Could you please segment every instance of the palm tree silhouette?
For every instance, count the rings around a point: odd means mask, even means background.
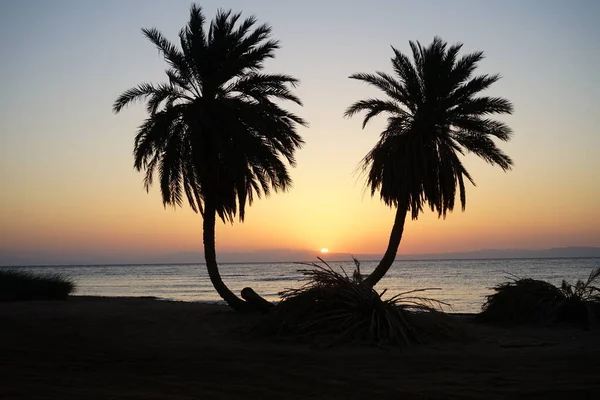
[[[113,104],[113,112],[118,113],[128,104],[141,100],[146,102],[148,116],[136,134],[134,148],[134,166],[138,171],[145,170],[144,186],[148,191],[157,174],[164,205],[181,206],[185,197],[191,208],[203,215],[203,239],[207,270],[212,283],[219,294],[233,309],[241,311],[249,309],[248,303],[236,296],[223,282],[218,269],[215,246],[216,215],[224,222],[232,222],[238,215],[240,222],[244,220],[246,203],[250,205],[255,197],[267,196],[273,191],[285,191],[292,185],[287,166],[295,166],[294,152],[304,144],[297,132],[298,125],[306,125],[305,120],[278,106],[284,99],[300,105],[302,101],[290,90],[298,85],[298,80],[288,75],[262,73],[265,59],[273,58],[279,43],[271,38],[271,27],[265,24],[256,26],[257,19],[252,16],[241,21],[241,14],[219,10],[206,32],[204,15],[200,6],[192,5],[189,21],[179,34],[180,48],[172,44],[157,29],[142,29],[144,35],[156,46],[168,65],[166,72],[168,83],[153,84],[143,83],[122,93]]]
[[[375,270],[365,279],[365,283],[374,286],[385,274],[393,263],[402,237],[406,215],[410,212],[415,221],[426,204],[442,218],[454,208],[457,187],[463,212],[466,204],[465,179],[475,184],[458,157],[471,152],[493,165],[497,165],[505,171],[511,169],[512,160],[496,146],[492,138],[507,141],[512,135],[511,129],[503,123],[488,116],[495,114],[511,114],[514,108],[509,101],[500,97],[477,96],[501,78],[497,75],[471,76],[484,55],[481,51],[458,57],[462,44],[449,46],[437,36],[429,46],[424,47],[418,42],[410,42],[413,61],[392,46],[394,56],[391,60],[395,76],[383,72],[353,74],[349,78],[361,80],[385,92],[386,99],[368,99],[355,102],[344,112],[347,118],[364,111],[363,129],[370,120],[382,113],[388,114],[387,124],[374,148],[363,158],[360,165],[367,178],[367,186],[372,196],[378,191],[383,202],[390,207],[396,207],[396,215],[385,254]]]

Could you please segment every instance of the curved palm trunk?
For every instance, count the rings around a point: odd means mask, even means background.
[[[364,281],[365,284],[373,287],[382,279],[394,262],[399,245],[400,244],[404,228],[405,221],[408,210],[407,204],[399,203],[396,212],[395,220],[392,228],[387,249],[381,261],[375,269]]]
[[[250,311],[248,303],[236,296],[224,283],[220,275],[216,259],[215,240],[215,232],[216,212],[214,207],[206,206],[203,218],[203,240],[206,264],[209,277],[214,287],[223,300],[236,311]]]

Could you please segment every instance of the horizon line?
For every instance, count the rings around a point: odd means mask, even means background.
[[[155,266],[178,265],[186,266],[189,265],[206,265],[206,262],[155,262],[151,263],[83,263],[61,264],[42,264],[20,265],[0,265],[0,268],[57,267],[90,267],[113,266]],[[600,256],[550,256],[528,257],[515,257],[507,256],[505,257],[486,257],[464,258],[439,258],[417,259],[395,259],[394,262],[399,261],[407,262],[416,261],[480,261],[503,260],[517,260],[570,259],[600,259]],[[220,262],[219,265],[259,264],[276,264],[280,263],[291,264],[309,265],[318,262],[314,261],[254,261],[246,262],[237,261],[233,262]],[[351,262],[348,260],[324,260],[328,263],[341,262]],[[381,260],[372,259],[367,260],[357,260],[360,262],[376,262]]]

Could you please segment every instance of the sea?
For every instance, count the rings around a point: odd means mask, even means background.
[[[417,294],[445,302],[452,306],[443,308],[446,312],[467,313],[479,312],[486,296],[493,293],[492,288],[500,283],[517,278],[531,278],[544,280],[558,285],[564,280],[574,284],[578,279],[586,280],[592,270],[600,266],[600,258],[561,258],[557,259],[508,259],[395,261],[387,274],[375,288],[380,292],[386,290],[384,297],[416,289],[433,289]],[[72,279],[76,285],[75,295],[106,296],[150,296],[165,300],[217,303],[222,302],[211,284],[204,264],[158,264],[140,265],[84,265],[15,267],[35,273],[52,274],[58,273]],[[304,282],[300,270],[312,267],[307,263],[243,263],[223,264],[219,266],[223,280],[233,292],[238,293],[245,287],[252,287],[255,291],[271,301],[278,301],[280,292],[287,289],[300,287]],[[328,262],[332,268],[351,275],[355,267],[352,261]],[[361,261],[360,268],[363,275],[367,274],[377,265],[377,261]]]

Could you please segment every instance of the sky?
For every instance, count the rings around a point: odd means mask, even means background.
[[[297,153],[298,166],[291,171],[293,189],[258,200],[247,210],[245,223],[217,224],[217,251],[224,252],[315,251],[326,248],[335,253],[376,254],[384,252],[395,212],[367,192],[356,166],[377,140],[386,120],[382,117],[361,130],[361,118],[344,119],[343,112],[353,101],[378,95],[374,89],[347,77],[356,72],[391,71],[392,46],[409,54],[409,39],[428,44],[437,34],[449,43],[464,42],[463,52],[483,50],[486,55],[477,73],[500,73],[503,78],[485,93],[505,97],[514,102],[515,114],[501,118],[515,131],[512,140],[499,146],[514,159],[514,169],[506,174],[471,155],[463,160],[478,186],[467,188],[467,211],[456,210],[443,219],[428,210],[415,221],[408,221],[398,254],[457,252],[483,249],[600,246],[600,133],[597,126],[600,84],[597,78],[600,1],[550,1],[295,1],[204,1],[200,3],[209,19],[221,8],[244,12],[272,25],[274,37],[282,43],[275,59],[266,62],[266,71],[291,74],[302,81],[297,92],[305,107],[287,106],[311,124],[299,131],[307,144]],[[148,1],[2,0],[0,8],[0,256],[66,262],[76,260],[132,260],[142,256],[202,251],[202,218],[188,208],[163,208],[158,187],[146,194],[141,175],[133,169],[133,135],[146,114],[143,105],[132,106],[114,116],[111,105],[121,92],[142,82],[163,82],[166,65],[152,44],[141,34],[141,28],[156,27],[173,41],[189,16],[190,1]]]

